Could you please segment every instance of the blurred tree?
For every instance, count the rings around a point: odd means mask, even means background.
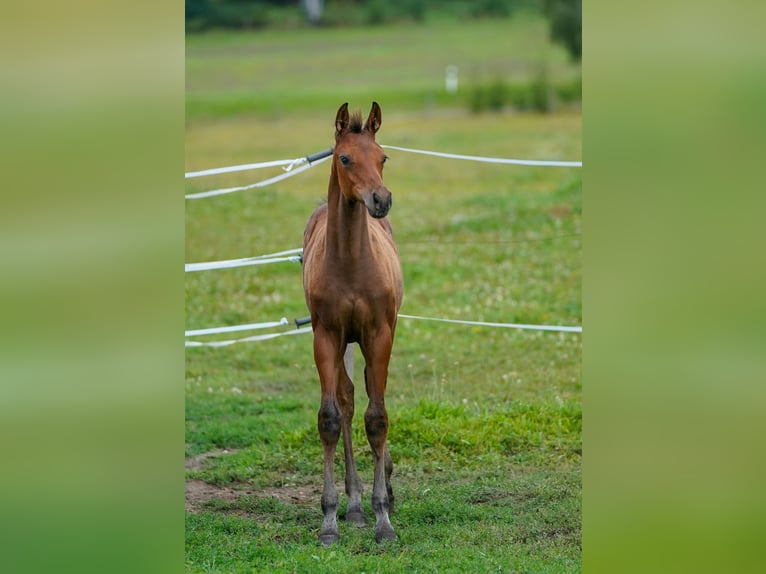
[[[543,0],[543,10],[550,20],[550,34],[553,41],[563,45],[568,51],[573,60],[580,61],[582,50],[582,15],[581,0]]]
[[[572,3],[565,0],[324,0],[185,0],[186,22],[186,32],[199,32],[213,28],[236,29],[255,29],[281,23],[280,13],[293,13],[302,9],[310,26],[325,23],[333,25],[385,24],[403,21],[424,22],[428,11],[441,11],[453,17],[510,17],[515,9],[524,7],[538,11],[541,5],[550,6],[549,16],[560,13],[559,4],[568,5]],[[577,4],[578,24],[580,0]]]

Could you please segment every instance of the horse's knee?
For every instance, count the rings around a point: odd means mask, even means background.
[[[365,413],[365,427],[368,438],[371,444],[377,444],[386,439],[388,428],[388,418],[387,413],[384,408],[375,409],[373,408],[369,408]]]
[[[318,428],[321,439],[326,442],[334,443],[338,441],[340,434],[342,417],[338,406],[334,403],[324,403],[320,408],[318,415]]]

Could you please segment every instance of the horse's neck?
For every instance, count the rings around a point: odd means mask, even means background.
[[[367,224],[367,212],[363,204],[357,203],[349,203],[341,193],[334,165],[328,189],[328,212],[326,246],[329,256],[335,261],[352,268],[360,261],[367,256],[370,250],[370,242]]]

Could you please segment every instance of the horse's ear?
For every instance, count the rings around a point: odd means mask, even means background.
[[[369,131],[374,135],[380,127],[382,122],[382,115],[380,106],[377,102],[373,101],[371,110],[365,125],[365,130]]]
[[[349,117],[348,108],[348,102],[341,105],[337,113],[335,122],[336,132],[336,137],[340,136],[343,131],[347,128],[348,124]]]

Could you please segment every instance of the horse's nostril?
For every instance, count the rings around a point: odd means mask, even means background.
[[[392,201],[391,194],[384,191],[383,195],[376,191],[372,192],[367,201],[367,207],[373,217],[381,217],[386,215],[391,207]]]

